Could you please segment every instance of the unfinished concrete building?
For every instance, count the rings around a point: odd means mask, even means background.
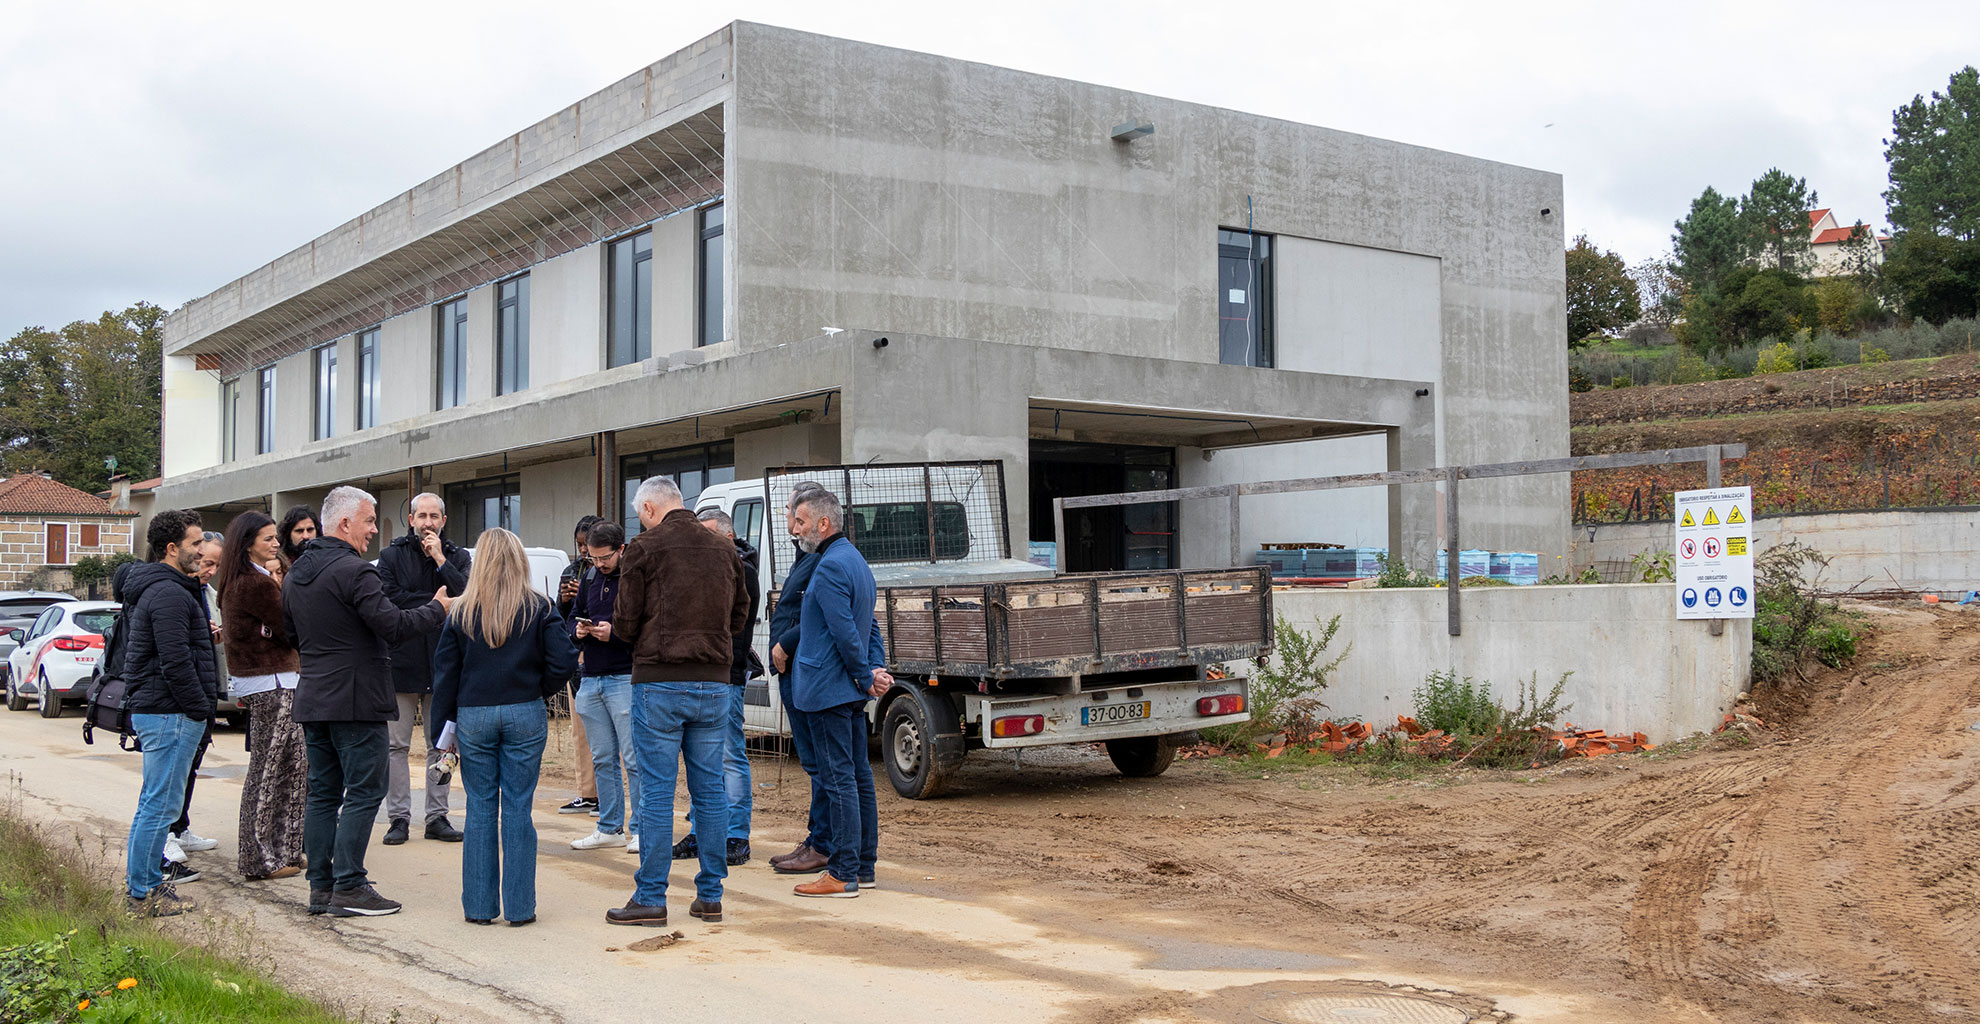
[[[1027,539],[1050,540],[1053,496],[1567,455],[1561,178],[1548,173],[1198,104],[739,21],[521,131],[175,312],[167,322],[162,507],[283,509],[350,482],[379,494],[387,532],[405,528],[399,503],[421,488],[446,495],[457,540],[506,524],[531,544],[563,547],[581,514],[630,519],[629,497],[640,478],[668,473],[688,491],[780,465],[966,459],[1003,461],[1018,558]],[[1441,517],[1434,485],[1245,499],[1242,541],[1398,546],[1426,565]],[[1066,562],[1074,570],[1209,566],[1229,559],[1223,506],[1186,502],[1069,514]],[[1566,549],[1568,479],[1560,474],[1465,485],[1465,546],[1556,553]]]

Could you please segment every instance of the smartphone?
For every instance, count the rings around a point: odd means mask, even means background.
[[[583,617],[577,617],[574,621],[579,625],[589,627],[595,624],[591,619]]]

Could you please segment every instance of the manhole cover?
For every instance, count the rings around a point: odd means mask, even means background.
[[[1276,1024],[1465,1024],[1472,1019],[1467,1012],[1445,1004],[1412,997],[1382,994],[1363,995],[1322,995],[1286,998],[1270,1001],[1254,1009],[1258,1016]]]

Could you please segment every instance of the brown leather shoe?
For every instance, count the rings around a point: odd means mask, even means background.
[[[691,916],[709,923],[716,923],[721,921],[723,916],[721,901],[708,903],[696,898],[691,904],[689,911]]]
[[[812,882],[801,884],[794,887],[794,893],[799,896],[829,898],[856,898],[859,894],[858,882],[844,882],[837,879],[828,871]]]
[[[302,872],[302,868],[294,865],[290,865],[279,868],[267,876],[268,879],[282,879],[292,877],[298,875]]]
[[[829,863],[829,858],[824,854],[807,846],[803,851],[780,861],[772,861],[773,871],[780,874],[810,874],[824,869]]]
[[[663,906],[647,906],[630,901],[622,908],[613,908],[608,910],[605,916],[608,923],[623,925],[661,927],[667,925],[667,909]]]
[[[806,842],[800,842],[789,852],[771,857],[767,862],[774,868],[783,862],[804,855],[812,850]]]

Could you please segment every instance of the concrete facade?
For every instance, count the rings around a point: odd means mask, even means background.
[[[1005,462],[1016,546],[1029,535],[1030,445],[1043,440],[1144,445],[1172,449],[1180,485],[1567,455],[1559,176],[1254,115],[760,25],[737,23],[558,114],[177,313],[167,322],[168,360],[203,357],[243,380],[243,441],[233,462],[218,462],[216,390],[190,378],[166,395],[167,438],[191,453],[167,466],[165,505],[249,505],[346,482],[402,489],[410,472],[439,485],[521,471],[524,541],[562,547],[578,513],[618,514],[609,456],[733,441],[737,476],[794,463],[997,458]],[[1441,520],[1435,487],[1248,499],[1241,539],[1401,545],[1419,564],[1430,558]],[[590,235],[543,229],[529,263],[439,268],[419,279],[391,280],[385,260],[457,231],[506,232],[543,209],[548,193],[654,166],[675,174],[629,201],[644,217],[611,232],[629,197],[601,194]],[[309,440],[309,364],[298,343],[381,310],[381,425]],[[1248,229],[1274,236],[1276,368],[1218,362],[1218,229]],[[1469,483],[1464,496],[1466,546],[1556,552],[1566,549],[1566,478]],[[652,359],[608,368],[610,241],[646,226],[652,231]],[[513,395],[493,395],[494,281],[520,269],[531,273],[531,386]],[[434,410],[434,303],[468,296],[468,400],[456,409]],[[1182,565],[1228,560],[1228,531],[1215,510],[1183,507],[1177,529]],[[254,454],[252,369],[278,365],[277,451]],[[701,348],[700,283],[720,272],[721,341]],[[719,199],[725,216],[721,264],[702,266],[700,212]],[[1132,117],[1156,122],[1157,134],[1125,144],[1107,138],[1112,125]],[[343,405],[357,400],[355,344],[340,350]],[[267,328],[293,306],[309,308],[295,338]]]
[[[1753,525],[1754,545],[1760,551],[1793,540],[1807,545],[1831,560],[1821,579],[1823,589],[1875,591],[1897,588],[1927,592],[1953,598],[1980,587],[1980,507],[1938,508],[1757,517]],[[1576,530],[1572,563],[1577,568],[1618,566],[1642,552],[1670,551],[1676,538],[1670,522],[1604,524]]]
[[[1327,657],[1353,647],[1332,683],[1320,695],[1330,717],[1357,717],[1380,728],[1413,711],[1412,693],[1432,671],[1449,671],[1489,684],[1493,695],[1510,708],[1518,701],[1518,687],[1533,677],[1543,698],[1563,673],[1572,672],[1565,687],[1566,723],[1618,733],[1643,732],[1658,744],[1716,728],[1750,678],[1751,620],[1727,620],[1722,635],[1712,636],[1707,621],[1677,621],[1669,584],[1471,588],[1464,592],[1462,636],[1448,636],[1445,593],[1438,589],[1340,590],[1301,589],[1274,593],[1276,615],[1295,627],[1313,633],[1338,614],[1342,624]]]

